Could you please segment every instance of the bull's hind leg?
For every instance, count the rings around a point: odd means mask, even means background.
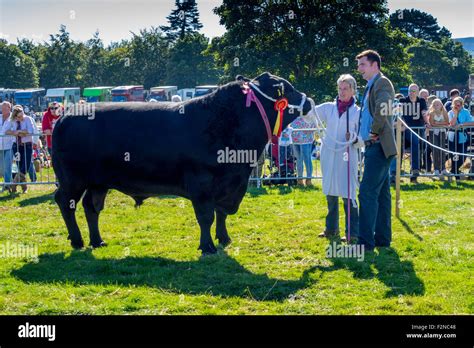
[[[106,243],[102,239],[100,235],[98,223],[99,219],[99,213],[103,210],[104,206],[105,198],[107,194],[107,189],[88,189],[82,201],[89,229],[90,241],[90,245],[95,248],[106,246]]]
[[[85,190],[67,190],[60,186],[55,194],[55,200],[59,207],[67,228],[68,230],[68,238],[71,242],[71,246],[76,249],[81,249],[84,245],[84,244],[76,219],[75,214],[77,205],[84,191]]]
[[[228,232],[226,226],[226,222],[227,214],[222,211],[221,209],[217,208],[216,211],[216,237],[218,240],[220,245],[224,246],[224,247],[230,244],[231,242],[231,238],[229,237]]]
[[[212,240],[210,230],[212,225],[214,221],[214,205],[209,201],[196,201],[192,201],[196,217],[200,226],[201,233],[199,249],[202,251],[202,254],[213,254],[217,252],[217,250]]]

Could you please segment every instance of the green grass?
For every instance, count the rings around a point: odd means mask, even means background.
[[[325,251],[328,242],[316,237],[324,228],[326,205],[319,183],[312,189],[267,188],[249,190],[237,215],[228,217],[228,227],[233,243],[225,249],[220,248],[217,255],[202,258],[198,250],[199,230],[190,202],[179,198],[149,199],[138,209],[134,208],[132,199],[118,192],[109,193],[101,219],[102,236],[109,245],[105,248],[72,251],[66,238],[66,229],[52,195],[53,187],[31,187],[27,194],[10,197],[6,194],[0,195],[0,245],[16,243],[38,247],[39,258],[0,258],[0,313],[5,314],[461,314],[474,313],[473,295],[474,186],[471,182],[445,183],[426,181],[418,185],[402,184],[402,200],[401,221],[393,217],[393,248],[366,253],[363,263],[352,259],[327,259]],[[81,204],[77,215],[84,239],[88,243],[88,231]]]

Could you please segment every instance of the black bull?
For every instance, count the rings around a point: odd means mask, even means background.
[[[67,227],[72,247],[81,249],[84,245],[75,216],[76,206],[81,197],[89,229],[91,247],[105,246],[99,232],[98,221],[108,190],[115,189],[134,198],[138,206],[147,198],[162,195],[177,195],[191,200],[201,231],[199,248],[204,253],[215,253],[216,249],[212,240],[210,230],[216,215],[216,238],[224,246],[230,243],[226,227],[227,215],[236,213],[245,194],[252,167],[249,163],[219,163],[217,152],[224,149],[253,151],[260,156],[267,142],[267,133],[263,120],[255,103],[246,108],[246,96],[242,91],[248,79],[240,77],[235,81],[223,86],[210,95],[180,103],[96,103],[94,117],[64,116],[58,121],[53,131],[53,165],[59,184],[55,198]],[[265,72],[252,81],[263,92],[276,100],[282,91],[291,105],[300,105],[304,96],[285,80]],[[274,108],[274,103],[255,92],[267,113],[271,129],[275,126],[277,114]],[[299,111],[290,112],[288,108],[284,114],[283,129],[299,115]],[[307,100],[303,105],[303,113],[307,113],[312,107]]]

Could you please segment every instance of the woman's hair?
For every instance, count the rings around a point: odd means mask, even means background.
[[[464,106],[464,99],[462,97],[458,96],[459,97],[456,97],[452,102],[453,107],[457,102],[460,102],[461,104],[461,108],[465,107]]]
[[[10,118],[13,122],[14,121],[19,113],[23,112],[23,107],[20,105],[15,105],[12,110],[12,112]]]
[[[430,115],[435,113],[435,104],[438,103],[441,105],[441,113],[446,119],[448,116],[448,115],[447,111],[442,102],[439,98],[435,98],[437,99],[434,99],[429,108],[428,113]]]
[[[354,93],[356,93],[357,89],[357,83],[355,79],[352,75],[348,74],[344,74],[340,76],[337,81],[337,83],[338,87],[340,83],[344,82],[348,84],[351,88]]]

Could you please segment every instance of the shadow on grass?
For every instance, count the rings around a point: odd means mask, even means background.
[[[265,185],[259,188],[250,186],[248,187],[247,192],[251,197],[257,197],[263,195],[267,195],[268,193],[267,188],[274,188],[278,189],[278,195],[285,195],[293,193],[295,191],[320,191],[319,187],[315,185],[310,187],[300,186],[294,185],[296,186],[288,186],[286,183],[281,185]]]
[[[264,187],[258,187],[249,185],[247,189],[247,193],[252,197],[258,197],[262,195],[267,195],[268,193],[267,189]]]
[[[413,230],[406,221],[401,218],[397,218],[407,232],[411,234],[420,241],[423,241],[423,238],[415,232]]]
[[[20,196],[20,193],[18,192],[14,193],[2,193],[6,195],[0,197],[0,203],[3,202],[14,200],[16,198]]]
[[[402,261],[394,248],[378,248],[378,254],[374,252],[366,252],[365,257],[363,261],[358,261],[354,258],[328,258],[334,264],[330,266],[317,266],[310,271],[318,269],[323,272],[329,272],[343,269],[347,269],[353,273],[354,278],[363,279],[371,279],[375,278],[382,282],[390,289],[385,295],[385,297],[395,297],[401,295],[410,295],[421,296],[425,294],[425,289],[423,281],[417,277],[412,261]],[[373,272],[372,264],[378,272]]]
[[[114,259],[98,259],[94,257],[92,250],[88,249],[83,251],[74,251],[68,256],[64,253],[44,254],[39,257],[39,262],[26,264],[22,267],[11,272],[14,277],[28,283],[72,283],[84,285],[99,285],[118,284],[126,286],[147,286],[167,290],[178,293],[218,295],[216,296],[249,298],[259,301],[283,301],[297,291],[310,285],[309,271],[305,271],[299,280],[288,280],[269,277],[265,274],[255,274],[245,268],[220,248],[218,254],[201,258],[195,261],[180,261],[159,257],[129,257]]]
[[[33,205],[42,204],[42,203],[57,204],[54,200],[54,192],[50,193],[48,193],[40,196],[30,197],[25,199],[18,202],[19,206],[22,207]]]
[[[430,183],[401,184],[400,189],[402,191],[418,191],[433,190],[444,189],[459,190],[472,189],[474,188],[474,184],[469,182],[461,181],[457,181],[449,182],[445,181],[440,183],[439,181],[437,185]]]

